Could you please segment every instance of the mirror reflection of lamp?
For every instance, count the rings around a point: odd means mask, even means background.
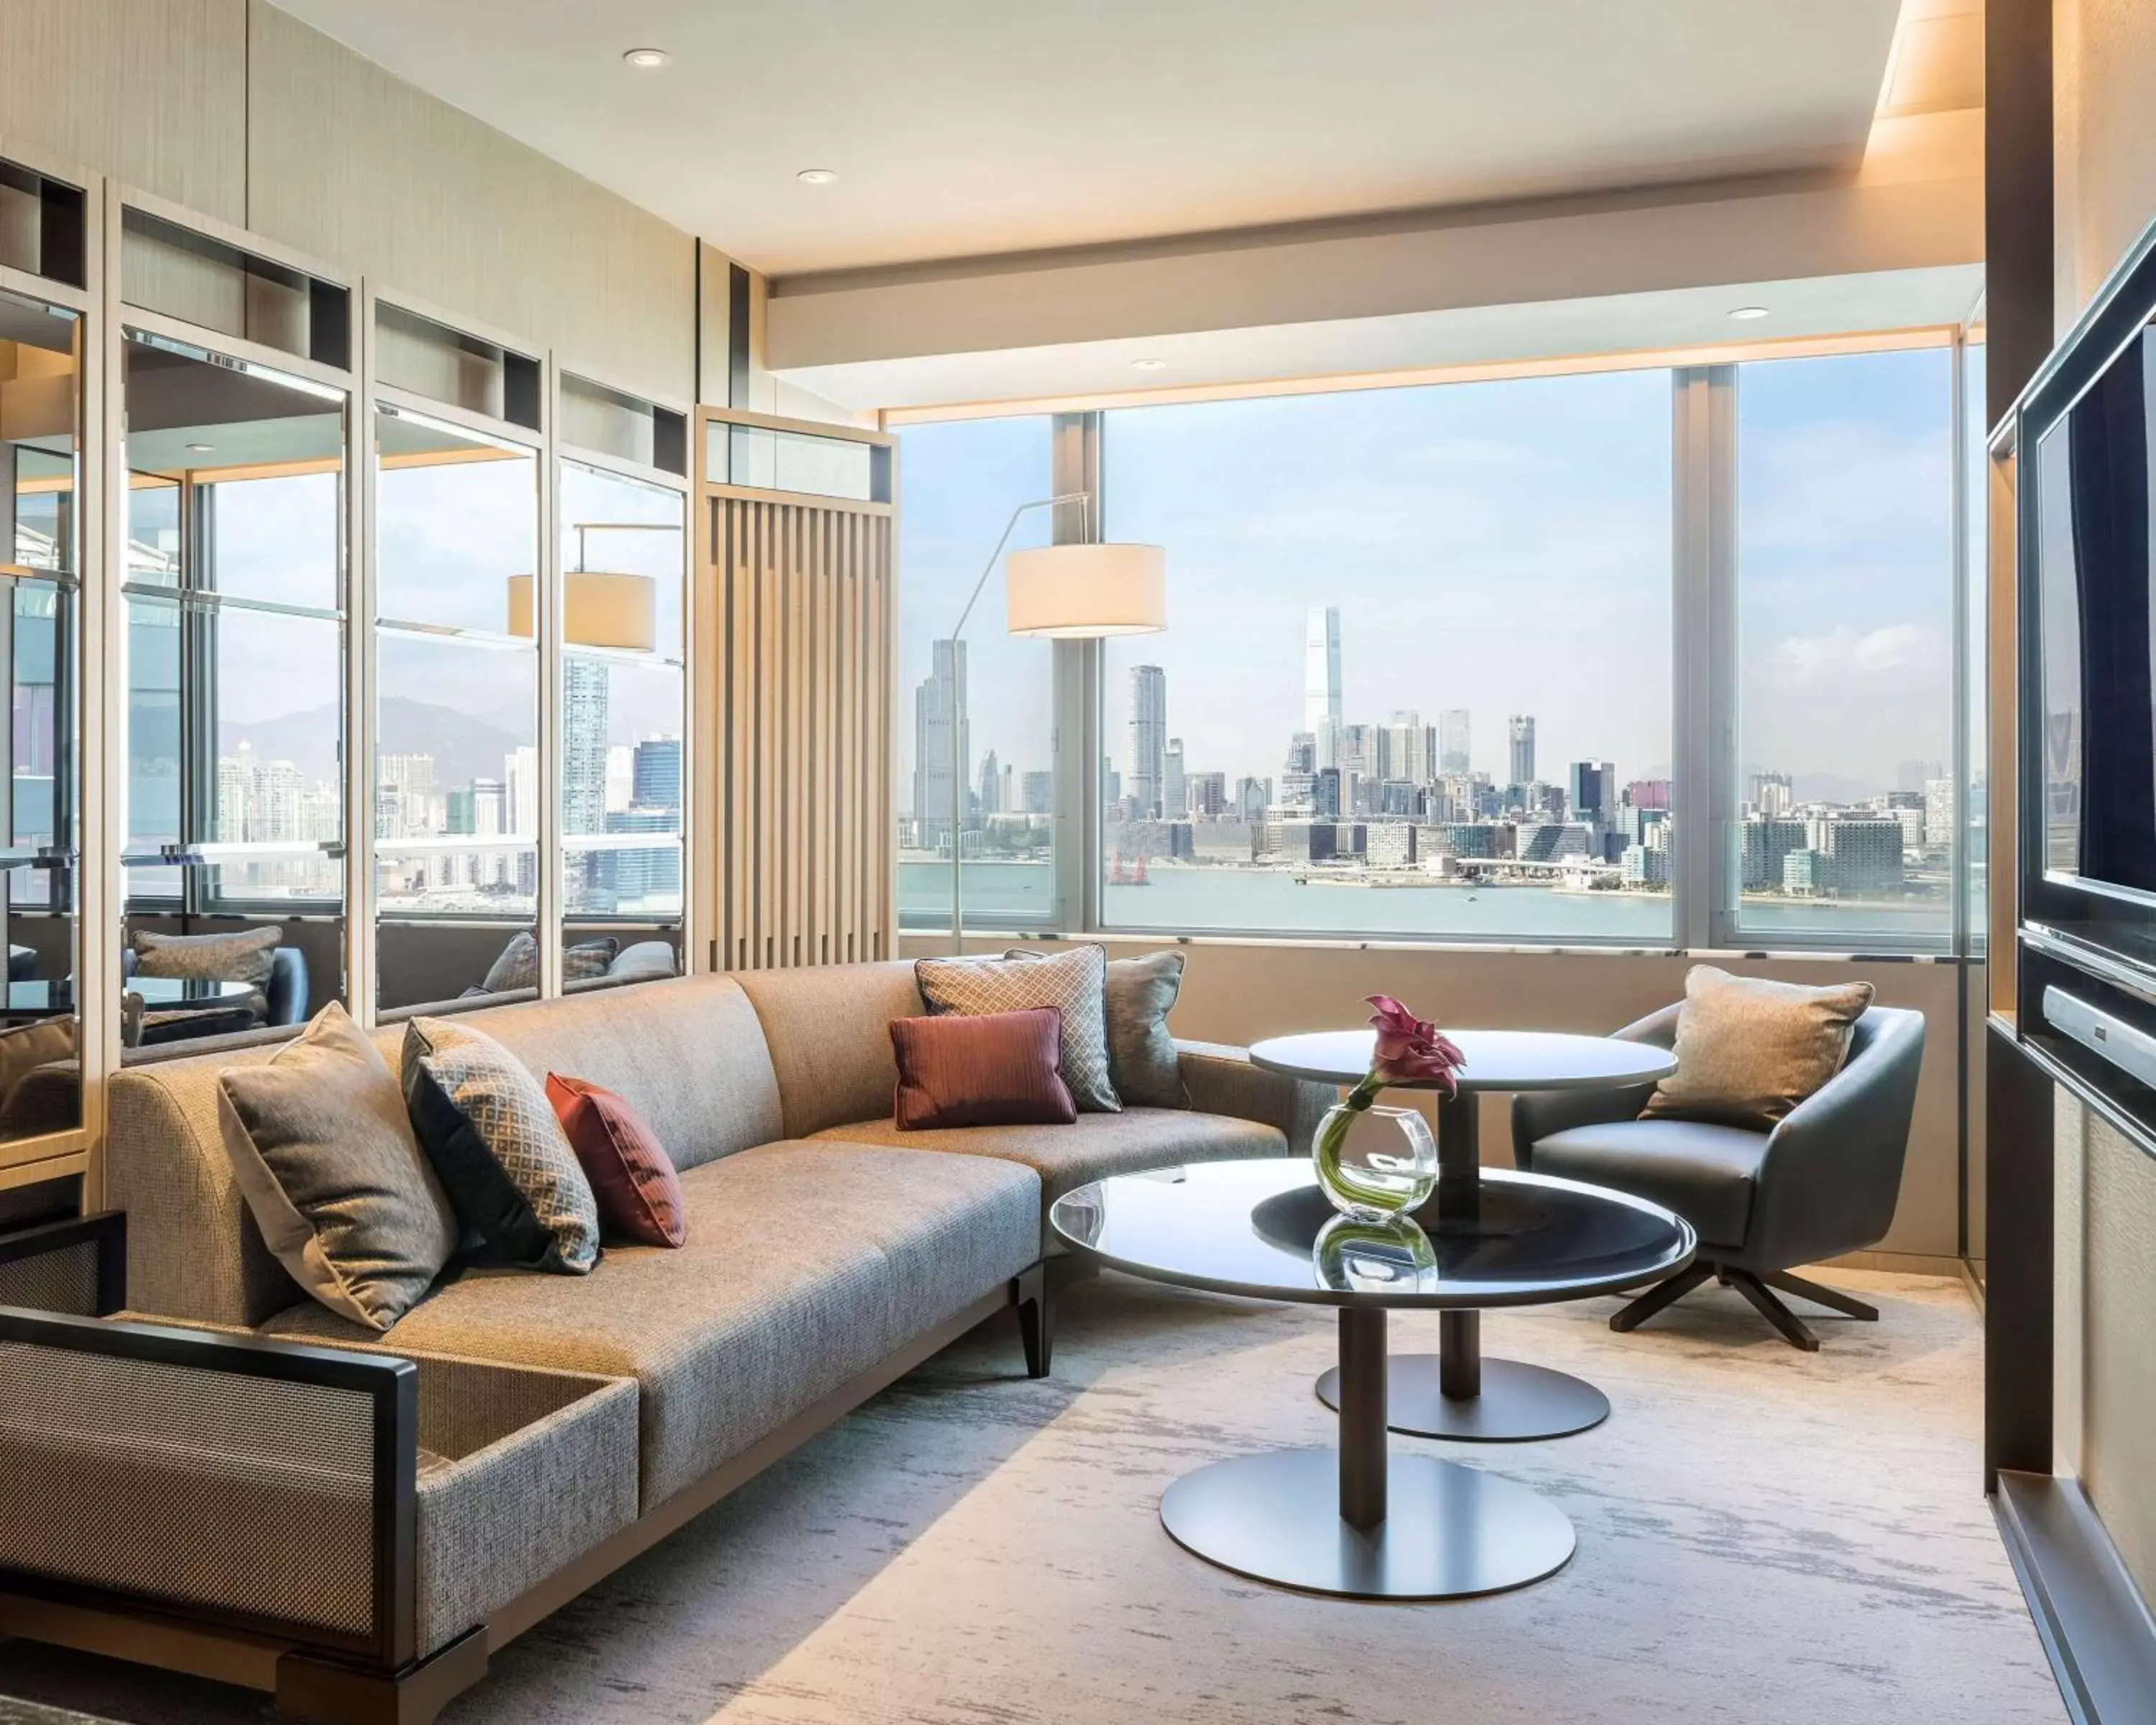
[[[567,645],[649,652],[656,645],[656,583],[650,576],[586,567],[585,535],[590,530],[680,532],[680,527],[670,524],[591,522],[573,524],[578,538],[577,567],[563,572],[563,638]],[[532,575],[511,575],[507,585],[507,634],[529,638],[535,634]]]

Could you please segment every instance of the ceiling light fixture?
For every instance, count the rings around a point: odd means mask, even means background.
[[[638,47],[626,51],[622,57],[624,62],[633,67],[642,69],[655,69],[667,64],[671,57],[666,50],[652,47]]]
[[[1167,360],[1155,357],[1137,358],[1132,362],[1133,368],[1146,371],[1156,371],[1165,369],[1168,363]]]
[[[186,444],[186,449],[192,453],[209,453],[213,452],[215,446],[208,443],[192,442]]]
[[[834,182],[839,177],[835,170],[822,167],[812,167],[800,171],[796,177],[803,183],[812,186],[823,186]]]
[[[1759,305],[1746,305],[1732,309],[1727,315],[1731,319],[1741,321],[1753,321],[1765,318],[1770,315],[1768,308]]]

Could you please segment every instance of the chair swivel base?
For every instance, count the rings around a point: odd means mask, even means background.
[[[1840,1291],[1783,1271],[1757,1272],[1740,1267],[1697,1261],[1686,1270],[1648,1290],[1609,1318],[1612,1331],[1630,1332],[1712,1277],[1738,1291],[1788,1343],[1804,1352],[1817,1352],[1820,1343],[1812,1330],[1777,1296],[1777,1292],[1803,1299],[1852,1319],[1876,1322],[1880,1314],[1876,1307]]]

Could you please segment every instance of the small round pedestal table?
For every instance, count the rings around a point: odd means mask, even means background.
[[[1621,1087],[1652,1082],[1676,1070],[1673,1054],[1650,1045],[1562,1033],[1448,1029],[1445,1033],[1466,1055],[1456,1096],[1439,1101],[1436,1133],[1440,1168],[1438,1191],[1415,1218],[1434,1240],[1459,1240],[1504,1235],[1518,1222],[1492,1201],[1491,1178],[1479,1166],[1478,1097],[1483,1093]],[[1600,1389],[1573,1375],[1522,1362],[1481,1356],[1479,1310],[1456,1308],[1440,1318],[1440,1353],[1394,1355],[1389,1366],[1390,1425],[1405,1433],[1477,1441],[1522,1441],[1572,1435],[1600,1424],[1610,1409]],[[1352,1086],[1368,1072],[1374,1045],[1373,1029],[1296,1034],[1260,1041],[1250,1049],[1253,1065],[1297,1077]],[[1317,1393],[1331,1407],[1342,1405],[1337,1369],[1320,1378]]]
[[[1675,1272],[1691,1260],[1697,1240],[1685,1221],[1649,1202],[1580,1183],[1525,1173],[1493,1171],[1482,1181],[1486,1214],[1502,1228],[1479,1238],[1456,1232],[1401,1243],[1409,1230],[1358,1228],[1334,1213],[1306,1157],[1193,1165],[1104,1178],[1061,1196],[1050,1209],[1050,1223],[1076,1255],[1150,1280],[1241,1296],[1337,1307],[1341,1391],[1337,1447],[1277,1450],[1219,1460],[1175,1481],[1162,1497],[1160,1517],[1170,1537],[1198,1556],[1240,1574],[1306,1591],[1365,1599],[1422,1599],[1465,1597],[1522,1586],[1562,1568],[1574,1551],[1575,1531],[1562,1511],[1535,1490],[1478,1468],[1423,1454],[1389,1455],[1387,1321],[1390,1310],[1495,1307],[1578,1298]]]

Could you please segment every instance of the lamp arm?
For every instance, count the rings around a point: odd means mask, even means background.
[[[976,603],[999,561],[1020,517],[1030,510],[1074,502],[1091,502],[1091,492],[1082,490],[1022,503],[1014,510],[948,637],[953,646],[952,675],[949,680],[947,748],[952,791],[950,839],[952,859],[952,933],[953,954],[963,952],[962,825],[965,786],[959,747],[959,707],[956,648]]]

